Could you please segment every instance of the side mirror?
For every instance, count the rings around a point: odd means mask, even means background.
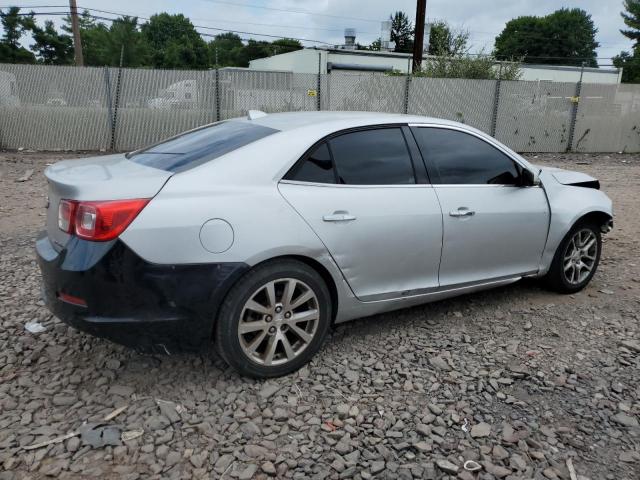
[[[522,186],[527,187],[540,186],[540,181],[539,177],[537,173],[527,169],[523,169],[522,174]]]

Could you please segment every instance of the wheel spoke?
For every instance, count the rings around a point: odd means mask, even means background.
[[[290,309],[294,309],[302,305],[308,301],[315,296],[311,290],[308,290],[296,298],[290,306]]]
[[[294,279],[288,279],[286,282],[282,297],[282,303],[285,310],[289,310],[293,294],[295,290],[297,283]]]
[[[582,247],[585,252],[589,251],[595,244],[597,239],[589,237],[591,238],[589,240],[588,238],[588,243]]]
[[[286,335],[283,334],[280,339],[281,342],[284,348],[285,353],[288,360],[293,358],[295,357],[295,353]]]
[[[267,326],[266,321],[255,321],[251,322],[241,322],[238,328],[239,334],[244,334],[254,332],[260,330],[266,330]]]
[[[316,320],[318,317],[318,310],[314,309],[294,314],[286,323],[293,324],[298,323],[304,321]]]
[[[245,308],[264,315],[271,313],[270,312],[270,308],[266,307],[252,299],[251,299],[246,303]]]
[[[308,343],[313,339],[312,335],[308,333],[294,324],[292,324],[291,326],[290,324],[290,329],[299,337],[306,343]]]
[[[264,363],[267,365],[271,365],[276,351],[278,341],[277,343],[276,335],[271,335],[268,340],[265,352]]]
[[[264,330],[254,338],[251,342],[251,343],[247,345],[245,349],[248,353],[252,353],[261,345],[264,340],[265,336],[266,336],[268,331]]]
[[[277,302],[275,292],[275,282],[273,281],[268,283],[265,287],[267,293],[267,297],[269,302],[269,307],[274,308]]]

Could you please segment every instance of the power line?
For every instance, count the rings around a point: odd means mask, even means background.
[[[369,22],[380,24],[380,19],[375,20],[366,18],[345,16],[318,13],[300,9],[292,10],[294,9],[286,9],[273,7],[269,7],[261,5],[249,4],[218,0],[203,0],[212,3],[230,5],[237,7],[241,7],[261,9],[283,12],[290,13],[335,18],[358,21]]]

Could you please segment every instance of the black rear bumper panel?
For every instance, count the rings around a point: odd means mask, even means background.
[[[47,308],[64,322],[82,331],[146,352],[200,351],[209,347],[215,318],[219,306],[230,287],[249,267],[243,263],[223,263],[176,265],[154,264],[144,261],[119,240],[104,243],[86,241],[73,237],[61,252],[57,252],[44,233],[36,242],[37,256],[43,279],[43,291]],[[86,307],[73,305],[59,299],[60,292],[85,300]]]

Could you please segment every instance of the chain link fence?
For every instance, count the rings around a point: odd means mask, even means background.
[[[405,113],[449,119],[468,124],[488,133],[519,152],[561,152],[571,150],[583,152],[640,152],[640,85],[616,85],[462,79],[447,79],[399,76],[365,72],[335,72],[324,75],[228,69],[201,71],[132,69],[0,64],[0,147],[48,150],[105,150],[124,151],[141,147],[203,124],[245,115],[250,108],[270,113],[284,111],[343,110]]]

